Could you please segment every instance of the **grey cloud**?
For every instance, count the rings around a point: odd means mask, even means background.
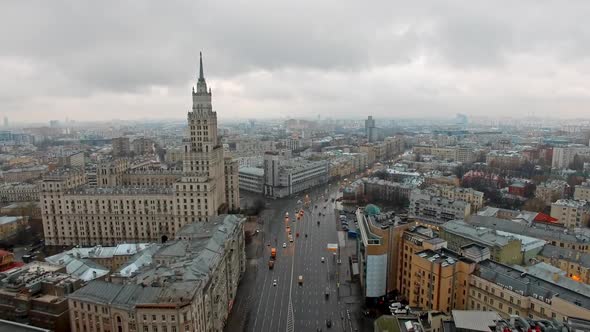
[[[15,70],[0,76],[0,108],[13,112],[50,104],[56,113],[81,114],[73,105],[79,105],[99,109],[106,103],[115,115],[123,111],[131,117],[145,116],[141,109],[160,115],[153,106],[142,105],[136,110],[122,97],[126,95],[164,107],[187,103],[190,82],[195,80],[199,50],[204,50],[206,75],[214,89],[218,80],[224,100],[215,102],[237,113],[244,106],[254,116],[267,116],[268,112],[258,114],[256,110],[281,105],[281,101],[293,103],[282,108],[298,107],[300,116],[314,115],[317,109],[351,116],[373,111],[385,114],[453,113],[457,110],[475,113],[499,106],[509,114],[515,109],[532,108],[550,112],[564,103],[571,109],[581,109],[588,97],[582,92],[567,102],[558,96],[539,96],[542,106],[525,91],[532,71],[548,74],[536,80],[564,79],[554,84],[581,86],[590,71],[588,62],[590,29],[584,24],[590,3],[582,1],[558,2],[518,1],[475,2],[466,0],[411,3],[399,1],[349,2],[337,0],[280,2],[270,0],[221,2],[212,1],[97,1],[11,2],[3,4],[0,19],[4,26],[0,31],[0,69],[18,59],[28,63],[33,70],[24,77]],[[537,67],[520,69],[513,64],[523,54],[538,60]],[[493,87],[509,85],[511,90],[502,92],[503,103],[494,102]],[[166,87],[170,94],[161,96],[152,95],[152,87]],[[554,72],[573,71],[582,73],[582,78],[559,75]],[[223,82],[239,87],[243,92],[223,90]],[[524,86],[512,86],[511,77],[516,77]],[[256,73],[268,73],[268,77],[256,80]],[[487,82],[481,77],[488,77],[495,82]],[[177,111],[182,117],[186,108]]]

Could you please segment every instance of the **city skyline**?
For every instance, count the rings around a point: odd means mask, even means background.
[[[590,94],[585,87],[588,51],[584,47],[589,30],[578,23],[588,4],[577,2],[565,7],[549,3],[522,2],[514,6],[487,6],[458,1],[443,5],[411,5],[389,2],[373,4],[370,8],[359,4],[326,3],[321,5],[260,3],[234,4],[229,8],[217,3],[183,4],[161,7],[147,3],[138,9],[133,6],[96,4],[97,8],[60,3],[47,7],[18,4],[6,5],[0,17],[17,30],[5,29],[1,34],[5,42],[0,64],[4,74],[0,81],[0,112],[16,123],[34,119],[48,121],[56,117],[80,120],[166,118],[181,119],[191,104],[186,94],[194,78],[186,69],[198,67],[198,52],[202,50],[214,75],[210,80],[219,113],[229,119],[284,117],[353,117],[361,110],[378,118],[449,117],[461,112],[471,117],[492,114],[499,116],[535,115],[569,118],[584,117]],[[259,6],[265,6],[272,15],[255,10]],[[330,15],[336,5],[340,15]],[[87,18],[86,12],[102,12]],[[27,25],[19,18],[28,16]]]

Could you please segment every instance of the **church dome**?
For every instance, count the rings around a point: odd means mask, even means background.
[[[365,214],[371,216],[378,215],[381,213],[380,208],[373,204],[368,204],[365,208],[364,210]]]

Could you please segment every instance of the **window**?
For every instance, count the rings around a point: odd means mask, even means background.
[[[152,321],[156,321],[157,317],[156,319],[156,315],[152,315]]]
[[[166,321],[166,315],[162,315],[161,317],[162,321]]]

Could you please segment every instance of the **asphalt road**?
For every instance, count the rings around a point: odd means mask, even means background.
[[[264,245],[262,257],[258,263],[254,295],[250,304],[247,331],[315,331],[319,327],[326,331],[326,319],[332,319],[332,329],[339,331],[354,331],[347,324],[345,304],[339,300],[340,280],[344,279],[337,270],[341,268],[333,254],[327,250],[327,243],[338,243],[335,212],[331,198],[336,196],[337,187],[333,185],[328,202],[320,196],[325,194],[326,187],[310,191],[311,204],[300,221],[285,223],[284,216],[287,211],[292,218],[302,205],[297,202],[303,199],[302,195],[293,198],[272,201],[262,215],[264,222]],[[277,247],[277,256],[273,270],[268,268],[271,247]],[[294,242],[290,243],[287,238],[286,225],[291,226]],[[298,278],[301,274],[304,284],[299,285]],[[325,289],[329,289],[329,297],[325,296]],[[325,257],[325,263],[321,262],[321,257]],[[287,248],[282,247],[283,242],[287,244]],[[296,238],[296,232],[301,235]],[[343,257],[342,263],[346,263]],[[275,279],[277,284],[273,286]],[[321,212],[322,216],[317,215]]]

